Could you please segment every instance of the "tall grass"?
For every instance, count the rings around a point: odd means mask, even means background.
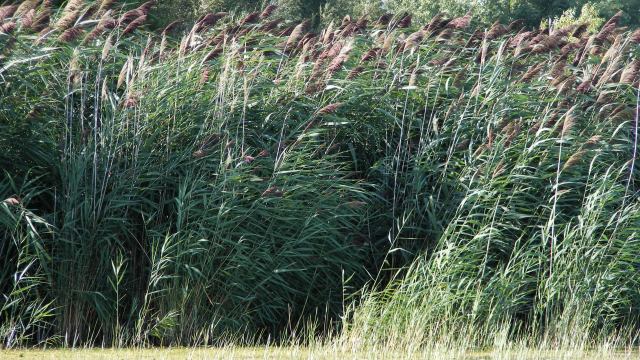
[[[638,35],[618,30],[615,16],[598,34],[585,39],[574,29],[546,34],[519,31],[519,23],[468,33],[468,18],[411,25],[404,16],[384,17],[371,25],[350,20],[317,34],[307,32],[308,22],[286,30],[267,19],[246,18],[242,25],[218,30],[213,16],[201,19],[181,40],[142,29],[148,5],[126,13],[118,7],[89,15],[92,4],[79,3],[52,16],[53,29],[35,34],[19,13],[3,21],[2,48],[1,166],[2,266],[2,339],[6,347],[34,341],[115,345],[208,343],[226,333],[241,333],[254,340],[308,329],[309,336],[329,336],[344,321],[344,338],[357,344],[501,346],[515,340],[543,346],[585,346],[614,338],[620,345],[635,342],[638,314],[638,208],[637,183]],[[46,1],[34,15],[48,11]]]

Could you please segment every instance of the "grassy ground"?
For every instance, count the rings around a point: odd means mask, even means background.
[[[562,350],[554,351],[538,351],[524,348],[516,350],[485,352],[437,351],[414,351],[407,349],[385,350],[376,349],[356,350],[350,350],[327,346],[322,347],[299,347],[295,346],[281,347],[243,347],[230,346],[211,348],[160,348],[142,349],[138,348],[116,349],[72,349],[68,348],[60,349],[16,350],[0,351],[0,357],[7,360],[54,359],[71,359],[75,360],[86,359],[147,359],[152,360],[197,359],[354,359],[485,359],[640,359],[640,353],[636,350],[631,350],[627,352],[612,352],[605,350],[587,352],[583,351]]]

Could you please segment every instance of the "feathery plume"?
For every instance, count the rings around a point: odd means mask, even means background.
[[[455,18],[449,22],[446,26],[448,28],[459,29],[463,29],[469,26],[471,18],[471,10],[470,10],[462,17]]]
[[[468,69],[469,65],[467,65],[457,73],[453,81],[452,85],[455,87],[460,87],[460,84],[466,73]]]
[[[403,28],[409,28],[411,27],[412,19],[412,14],[408,13],[405,12],[405,13],[399,22],[397,27],[402,29]]]
[[[169,31],[177,26],[182,23],[183,19],[179,19],[171,23],[165,28],[161,34],[161,36],[165,36],[168,31],[169,33]]]
[[[18,8],[18,6],[14,5],[6,5],[1,7],[0,8],[0,23],[4,21],[6,19],[12,17]]]
[[[152,7],[155,5],[155,1],[149,1],[139,6],[137,9],[138,10],[142,11],[146,16]]]
[[[414,47],[419,46],[427,32],[425,31],[427,30],[419,30],[409,35],[405,41],[404,50],[405,52],[410,49]]]
[[[363,63],[376,58],[377,56],[377,54],[380,49],[381,48],[375,47],[366,51],[363,55],[360,60],[361,63]]]
[[[200,86],[201,86],[208,81],[210,73],[210,68],[208,65],[203,72],[201,78],[200,82]]]
[[[346,78],[347,79],[354,79],[365,69],[363,66],[359,66],[351,70]]]
[[[51,10],[47,9],[36,16],[28,27],[30,31],[36,32],[40,32],[41,31],[49,25],[50,19]]]
[[[524,19],[518,19],[509,24],[506,29],[506,33],[510,33],[520,29],[525,21]]]
[[[536,63],[529,67],[529,68],[521,78],[518,82],[519,83],[526,83],[531,81],[534,77],[538,75],[538,74],[544,67],[544,65],[540,63]]]
[[[577,117],[574,112],[577,106],[578,105],[575,105],[567,111],[564,118],[562,130],[562,135],[563,137],[571,133],[571,131],[575,126],[577,123]]]
[[[393,16],[393,14],[388,13],[380,16],[378,20],[373,24],[383,26],[388,26],[389,23]]]
[[[275,5],[274,4],[267,6],[264,10],[260,15],[260,17],[263,21],[264,20],[270,17],[275,10],[279,8],[279,5]]]
[[[351,19],[349,15],[346,15],[343,19],[341,25],[338,29],[339,30],[343,30],[348,25],[351,23]]]
[[[3,33],[8,34],[12,34],[14,31],[16,27],[16,22],[14,21],[10,21],[0,26],[0,32]]]
[[[582,162],[585,154],[588,152],[584,151],[580,151],[575,153],[574,153],[567,161],[563,167],[562,170],[563,171],[572,167]]]
[[[249,24],[252,24],[258,22],[260,18],[260,13],[258,12],[254,12],[245,17],[241,25],[242,26]]]
[[[76,21],[78,17],[79,10],[74,10],[76,11],[65,11],[64,10],[63,15],[53,27],[57,30],[59,31],[63,31],[73,26]]]
[[[76,26],[74,27],[69,29],[65,31],[59,36],[58,40],[62,42],[70,42],[78,38],[85,31],[83,31],[81,26]]]
[[[639,45],[640,45],[640,29],[636,29],[629,38],[629,42]]]
[[[267,196],[271,196],[277,189],[277,187],[273,186],[264,191],[262,194],[263,197]]]
[[[597,145],[598,142],[602,140],[602,135],[595,135],[591,137],[583,144],[588,147],[589,147]]]
[[[367,13],[363,15],[362,15],[360,19],[356,22],[355,27],[361,30],[365,30],[369,20],[365,18],[371,13]]]
[[[267,22],[262,25],[257,29],[260,31],[267,32],[277,29],[278,24],[285,18],[282,17],[280,17],[272,21]]]
[[[318,116],[326,115],[335,113],[339,107],[344,103],[340,102],[338,103],[334,103],[326,106],[320,109],[317,113]]]
[[[147,15],[142,15],[130,23],[125,29],[122,33],[121,36],[127,35],[128,34],[134,31],[147,20]]]
[[[312,85],[310,85],[304,89],[304,94],[309,95],[316,93],[325,89],[325,84],[320,82]]]
[[[625,84],[632,84],[636,78],[640,69],[640,60],[636,59],[635,60],[625,67],[620,76],[620,83]]]
[[[383,44],[382,49],[383,53],[388,54],[391,49],[391,47],[394,41],[395,41],[395,36],[396,32],[394,29],[394,31],[387,35],[387,37]]]
[[[192,156],[198,159],[199,158],[201,158],[207,155],[210,151],[210,149],[202,149],[193,153]]]
[[[22,24],[23,28],[28,29],[32,24],[34,20],[35,16],[35,9],[30,9],[22,18]]]
[[[333,27],[334,23],[335,22],[331,21],[324,33],[322,44],[328,44],[331,40],[332,35],[333,37]]]
[[[295,27],[289,36],[286,43],[286,48],[293,46],[302,38],[304,32],[307,30],[311,23],[311,19],[309,19]]]

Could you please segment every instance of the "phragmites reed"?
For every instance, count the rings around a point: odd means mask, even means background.
[[[279,37],[290,36],[293,32],[295,28],[295,26],[292,26],[287,28],[278,34]]]
[[[343,19],[339,28],[338,29],[338,30],[342,30],[348,26],[351,22],[351,18],[350,15],[346,15]]]
[[[467,65],[459,71],[454,78],[452,85],[455,87],[460,87],[460,85],[463,79],[466,75],[469,65]]]
[[[88,44],[92,41],[96,39],[105,29],[111,29],[115,28],[116,25],[117,27],[117,22],[115,20],[111,19],[104,19],[99,22],[99,23],[85,38],[83,41],[83,44]]]
[[[120,88],[120,86],[124,83],[126,76],[126,74],[130,65],[130,60],[126,61],[122,68],[120,73],[118,77],[116,89]]]
[[[303,35],[307,30],[311,23],[311,19],[308,19],[295,27],[289,36],[286,42],[285,48],[288,48],[295,45],[301,39]]]
[[[6,5],[1,7],[0,8],[0,22],[2,22],[6,19],[12,17],[18,8],[18,6],[14,5]]]
[[[591,91],[592,79],[588,79],[584,81],[576,88],[577,93],[578,92],[581,93],[585,93],[585,94]]]
[[[585,34],[587,30],[590,25],[590,23],[583,23],[585,24],[581,24],[577,27],[575,29],[572,35],[571,36],[576,38],[580,38]]]
[[[278,24],[285,18],[281,17],[280,17],[276,19],[265,23],[261,25],[258,29],[260,31],[269,32],[275,29],[277,29]]]
[[[419,46],[427,32],[425,31],[427,30],[419,30],[409,35],[405,41],[404,50],[402,50],[406,52],[406,51],[411,49],[411,48]]]
[[[494,22],[489,30],[486,35],[486,38],[489,40],[497,39],[499,37],[507,33],[507,28],[503,25],[498,22],[500,21],[495,21],[497,22]]]
[[[590,137],[584,144],[585,146],[590,147],[597,145],[602,139],[603,138],[602,135],[598,135],[600,134]]]
[[[455,148],[455,151],[463,151],[468,149],[470,141],[469,139],[463,139],[463,140],[459,142]]]
[[[364,63],[371,60],[376,58],[379,50],[381,49],[377,47],[375,47],[370,49],[369,49],[365,52],[364,53],[360,60],[360,63]]]
[[[101,58],[102,60],[106,59],[111,48],[112,37],[110,36],[105,39],[104,45],[101,54]]]
[[[63,14],[59,20],[57,21],[53,27],[54,28],[59,31],[63,31],[69,28],[73,27],[74,24],[78,18],[79,10],[70,11],[64,10]]]
[[[218,43],[216,47],[207,54],[203,60],[203,62],[207,62],[221,54],[224,50],[222,43]]]
[[[389,13],[388,13],[380,16],[378,20],[375,23],[374,21],[374,25],[377,25],[386,27],[389,23],[392,18],[393,18],[393,14]]]
[[[525,21],[524,19],[518,19],[509,24],[506,29],[506,33],[511,33],[521,29],[522,26]]]
[[[403,28],[411,28],[412,18],[413,15],[409,13],[405,13],[404,15],[399,22],[397,27],[402,29]]]
[[[633,84],[640,70],[640,60],[636,59],[635,60],[625,67],[620,76],[620,83],[625,84]]]
[[[471,18],[471,10],[470,10],[462,17],[460,17],[452,19],[447,25],[448,28],[461,29],[463,29],[469,26]]]
[[[260,19],[264,20],[268,18],[272,15],[275,10],[279,8],[279,5],[272,4],[272,5],[267,6],[264,10],[260,15]]]
[[[125,29],[120,36],[124,36],[134,31],[147,20],[147,15],[142,15],[130,23]]]
[[[624,13],[622,10],[620,10],[610,19],[602,26],[603,29],[611,26],[615,28],[618,24]]]
[[[335,113],[339,107],[344,103],[341,102],[337,102],[339,103],[334,103],[326,106],[320,109],[316,114],[319,116]]]
[[[209,149],[201,149],[196,151],[191,155],[197,159],[201,158],[207,155],[211,150]]]
[[[531,128],[528,133],[530,135],[536,134],[538,130],[539,130],[542,125],[544,121],[542,120],[540,121],[539,121],[531,127]]]
[[[549,75],[555,80],[561,77],[564,73],[565,69],[567,66],[566,60],[562,59],[564,60],[557,61],[552,67],[549,72]]]
[[[200,86],[201,86],[208,81],[210,74],[210,68],[208,65],[204,70],[202,74],[200,82]]]
[[[339,205],[338,207],[344,206],[345,207],[352,209],[359,209],[367,205],[367,203],[366,202],[358,201],[353,201],[345,203]]]
[[[137,9],[144,12],[145,14],[146,15],[155,4],[155,1],[149,1],[139,6]]]
[[[303,92],[307,95],[311,95],[313,94],[324,90],[326,86],[324,83],[319,82],[314,84],[313,84],[306,87]]]
[[[253,24],[259,21],[260,17],[260,13],[258,12],[254,12],[245,17],[241,25],[242,26],[249,24]]]
[[[356,67],[351,70],[346,78],[347,79],[354,79],[358,77],[361,72],[365,69],[363,66],[360,66]]]
[[[16,22],[14,21],[10,21],[0,26],[0,33],[8,34],[12,34],[15,31],[16,27]]]
[[[339,41],[335,43],[330,47],[327,47],[324,52],[320,55],[319,59],[325,59],[337,56],[339,55],[344,45],[344,41]]]
[[[393,43],[395,42],[396,38],[395,36],[396,32],[395,30],[386,36],[388,37],[386,38],[382,47],[382,52],[385,54],[389,53],[391,49]]]
[[[18,16],[22,15],[30,11],[30,10],[34,10],[39,4],[41,0],[24,0],[15,11],[15,15]]]
[[[332,21],[331,21],[328,26],[327,29],[324,30],[324,34],[322,37],[322,41],[323,45],[325,45],[332,41],[333,31],[334,22]]]
[[[78,38],[80,35],[84,33],[84,30],[82,30],[82,26],[75,26],[65,31],[58,37],[58,41],[65,42],[71,42]]]
[[[564,37],[570,34],[573,34],[578,26],[577,24],[571,24],[563,28],[553,31],[551,35],[553,36]]]
[[[567,161],[562,168],[562,171],[566,170],[582,162],[584,157],[587,152],[583,150],[575,153],[572,155],[570,157]]]
[[[179,19],[175,21],[174,21],[171,23],[162,31],[161,36],[164,36],[171,30],[182,23],[183,19]]]
[[[445,13],[438,13],[431,19],[430,23],[424,26],[423,29],[427,31],[429,33],[431,33],[438,29],[439,27],[440,22]]]
[[[362,15],[360,19],[356,22],[355,27],[361,30],[365,30],[369,21],[367,18],[368,17],[370,13],[364,13],[366,14]]]
[[[529,82],[535,77],[544,69],[544,65],[540,63],[536,63],[532,65],[529,68],[521,78],[518,82],[519,83],[525,83]]]
[[[575,105],[567,111],[564,118],[562,130],[562,135],[563,137],[570,134],[573,128],[574,128],[577,123],[577,117],[575,113],[575,110],[577,105]]]
[[[640,45],[640,28],[638,29],[636,29],[629,38],[629,42],[635,44]]]
[[[38,44],[42,43],[53,31],[54,29],[51,27],[46,27],[40,31],[38,35],[38,38],[35,43]]]
[[[428,62],[427,63],[428,66],[435,66],[433,67],[441,66],[445,65],[450,60],[450,56],[440,56],[440,57],[433,59]]]
[[[23,16],[22,21],[22,26],[27,29],[29,29],[33,23],[33,22],[35,18],[35,9],[31,9]]]
[[[122,26],[127,25],[136,19],[144,15],[145,15],[144,11],[136,9],[134,9],[124,13],[118,20],[118,23]]]
[[[352,48],[351,44],[350,44],[343,47],[339,55],[332,60],[327,67],[328,76],[340,70],[343,64],[347,59],[350,52],[351,52]]]

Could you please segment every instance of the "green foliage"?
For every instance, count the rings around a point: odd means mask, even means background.
[[[640,224],[638,195],[638,35],[608,27],[586,41],[563,34],[515,33],[521,29],[498,24],[473,36],[465,26],[423,29],[423,22],[399,29],[397,20],[355,28],[355,21],[311,34],[308,25],[298,25],[290,35],[279,35],[290,23],[269,30],[262,27],[282,13],[243,24],[237,12],[214,26],[195,25],[182,38],[130,28],[121,8],[101,20],[79,17],[65,26],[36,35],[20,14],[4,22],[1,44],[0,166],[5,170],[0,181],[2,252],[3,325],[0,335],[9,346],[23,339],[100,342],[107,345],[206,343],[229,332],[248,334],[247,338],[298,332],[307,320],[318,325],[318,335],[328,335],[339,318],[347,324],[344,335],[364,345],[450,343],[484,347],[516,341],[555,345],[592,343],[613,336],[630,343],[638,326],[640,254],[637,233]],[[67,9],[54,17],[52,24],[69,14]],[[368,280],[375,287],[359,293]]]
[[[573,25],[589,24],[587,31],[590,34],[596,33],[605,21],[604,18],[599,17],[599,12],[593,4],[587,3],[582,8],[579,16],[575,17],[576,10],[573,8],[567,10],[559,17],[555,16],[551,24],[554,29],[561,29]],[[543,19],[540,25],[540,29],[546,29],[548,26],[548,19]]]

